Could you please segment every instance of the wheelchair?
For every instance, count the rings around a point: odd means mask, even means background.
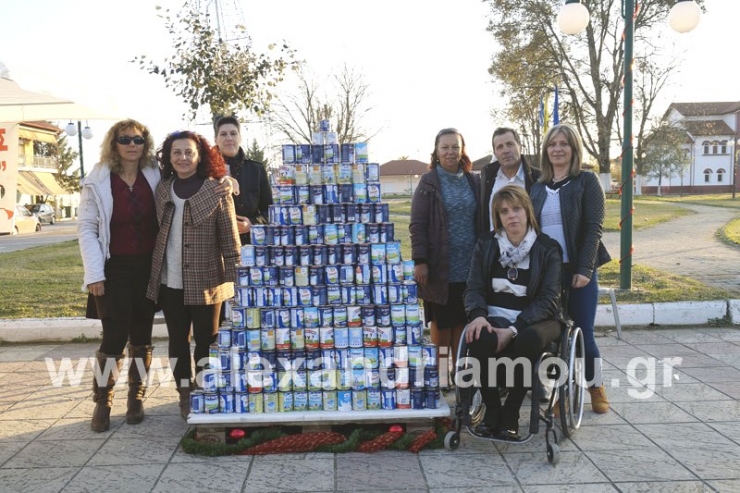
[[[525,443],[531,440],[533,436],[539,433],[541,422],[545,424],[545,437],[548,461],[552,464],[556,464],[560,461],[559,439],[555,426],[554,403],[558,400],[560,428],[565,438],[570,438],[580,426],[583,414],[584,384],[585,380],[583,356],[585,352],[582,330],[568,322],[561,322],[561,333],[559,339],[550,343],[541,354],[532,370],[531,407],[528,433],[516,439],[479,435],[475,430],[476,426],[482,422],[485,410],[478,384],[472,387],[470,382],[457,381],[462,379],[461,371],[472,367],[466,360],[468,352],[465,336],[466,327],[462,334],[457,356],[457,366],[455,374],[455,394],[456,400],[451,431],[444,436],[444,447],[449,450],[456,450],[460,443],[460,433],[463,428],[471,435],[478,439],[510,444]],[[540,404],[540,399],[543,376],[553,382],[553,389],[546,406]]]

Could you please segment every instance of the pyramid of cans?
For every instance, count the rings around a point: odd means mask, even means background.
[[[274,194],[276,203],[270,207],[270,225],[252,225],[250,245],[243,245],[229,324],[220,328],[218,342],[210,348],[210,367],[203,372],[202,391],[193,392],[192,413],[269,413],[303,411],[353,411],[438,408],[440,404],[436,345],[424,344],[413,261],[401,259],[400,241],[395,240],[388,204],[382,203],[377,164],[367,162],[367,144],[316,144],[283,146],[283,163]]]

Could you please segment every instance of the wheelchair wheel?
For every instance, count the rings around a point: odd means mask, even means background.
[[[547,452],[548,462],[554,465],[558,464],[560,460],[560,450],[557,444],[552,443],[547,445]]]
[[[481,423],[485,414],[486,407],[482,400],[481,392],[478,390],[476,390],[473,396],[472,402],[470,408],[470,419],[471,427],[474,427]]]
[[[585,379],[583,358],[585,353],[583,335],[580,328],[575,327],[570,332],[569,336],[561,341],[561,355],[567,367],[566,381],[559,387],[559,406],[562,431],[569,439],[580,426],[583,414],[584,383]]]
[[[460,443],[460,436],[458,432],[454,431],[450,431],[446,433],[444,440],[444,446],[447,450],[454,451],[459,447]]]

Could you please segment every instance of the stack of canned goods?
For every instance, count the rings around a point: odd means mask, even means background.
[[[219,332],[218,342],[211,347],[208,368],[198,376],[199,389],[191,394],[191,410],[194,414],[239,413],[270,413],[304,411],[354,411],[439,408],[440,400],[436,345],[422,343],[420,330],[403,325],[387,327],[358,325],[349,326],[291,327],[284,330],[273,328],[246,328],[223,326]],[[249,308],[256,315],[261,309]]]
[[[231,324],[220,328],[218,342],[211,347],[208,368],[197,378],[201,389],[192,393],[192,413],[267,413],[301,411],[354,411],[437,408],[440,404],[436,346],[423,343],[416,283],[413,278],[414,262],[402,259],[400,242],[395,240],[388,205],[380,202],[380,187],[369,192],[379,179],[377,165],[367,164],[367,147],[357,144],[322,146],[284,146],[284,165],[276,192],[277,204],[270,209],[270,225],[252,225],[251,244],[242,247],[241,264],[237,267],[236,296],[228,311]]]

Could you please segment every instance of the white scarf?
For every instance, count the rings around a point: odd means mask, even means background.
[[[515,247],[509,240],[505,230],[498,232],[495,235],[499,245],[500,255],[500,263],[503,268],[508,268],[513,267],[527,257],[537,237],[536,233],[532,227],[529,227],[526,235],[519,245]]]

